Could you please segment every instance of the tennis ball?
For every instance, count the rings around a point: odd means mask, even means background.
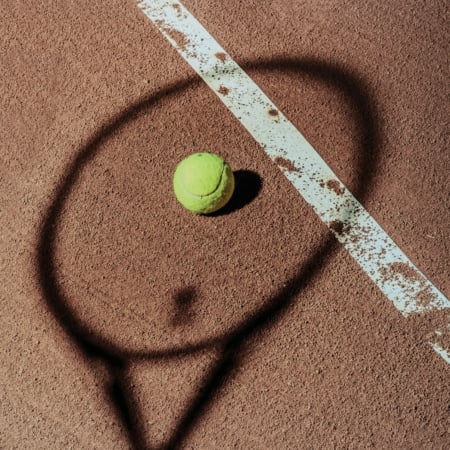
[[[174,193],[178,201],[187,209],[193,212],[201,214],[206,214],[214,212],[222,208],[230,199],[233,193],[235,184],[233,173],[230,167],[222,158],[215,154],[203,152],[204,153],[195,153],[182,160],[177,166],[174,173],[173,182]]]

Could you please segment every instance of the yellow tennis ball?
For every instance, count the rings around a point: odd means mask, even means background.
[[[201,214],[206,214],[214,212],[225,206],[232,196],[235,184],[233,173],[229,165],[222,158],[215,154],[203,152],[204,153],[195,153],[182,160],[177,166],[173,178],[173,186],[175,195],[178,201],[187,209],[193,212]]]

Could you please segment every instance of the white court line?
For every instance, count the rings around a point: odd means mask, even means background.
[[[450,352],[447,350],[441,347],[439,344],[435,343],[431,345],[435,351],[449,364],[450,364]]]
[[[262,147],[268,155],[280,168],[298,191],[320,217],[330,228],[338,239],[371,279],[402,314],[416,313],[450,308],[450,302],[414,265],[343,184],[304,137],[205,29],[180,2],[173,0],[144,0],[139,3],[140,8],[185,60],[200,76]]]

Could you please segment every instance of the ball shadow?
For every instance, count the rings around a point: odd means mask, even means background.
[[[235,183],[235,188],[232,196],[229,202],[224,207],[217,211],[208,215],[208,217],[213,217],[226,215],[237,211],[249,204],[259,195],[263,184],[261,177],[256,172],[249,170],[238,170],[233,172]]]

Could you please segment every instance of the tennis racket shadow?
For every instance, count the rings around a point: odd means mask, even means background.
[[[107,368],[110,378],[105,388],[133,448],[141,450],[152,448],[170,449],[181,447],[198,422],[208,411],[221,388],[245,362],[245,355],[249,341],[262,332],[279,324],[303,290],[318,274],[320,269],[330,261],[338,246],[337,241],[331,233],[324,236],[320,245],[310,259],[306,261],[295,276],[283,284],[283,288],[265,302],[262,308],[225,335],[203,341],[198,344],[161,351],[147,352],[125,350],[101,336],[82,321],[70,305],[62,289],[58,278],[55,252],[57,228],[68,196],[84,166],[95,157],[101,143],[119,128],[158,103],[193,86],[201,85],[197,77],[175,83],[131,106],[103,126],[98,131],[78,153],[62,178],[50,206],[45,212],[41,226],[36,254],[36,262],[39,281],[47,307],[69,338],[74,341],[89,365],[99,361]],[[167,441],[159,446],[153,446],[146,442],[144,421],[139,403],[131,387],[129,370],[131,362],[167,359],[174,360],[198,353],[209,349],[217,350],[219,357],[204,377],[192,399],[182,412]],[[249,72],[276,72],[289,75],[307,75],[344,94],[354,113],[359,153],[356,164],[357,183],[351,190],[361,203],[369,192],[377,171],[379,156],[379,129],[376,112],[364,81],[358,76],[332,64],[312,58],[276,58],[270,60],[246,63],[241,66]],[[243,208],[258,196],[263,182],[258,174],[245,170],[235,172],[237,189],[228,206],[219,214],[229,214]],[[195,292],[195,287],[187,287],[175,295],[182,307],[187,307]]]

